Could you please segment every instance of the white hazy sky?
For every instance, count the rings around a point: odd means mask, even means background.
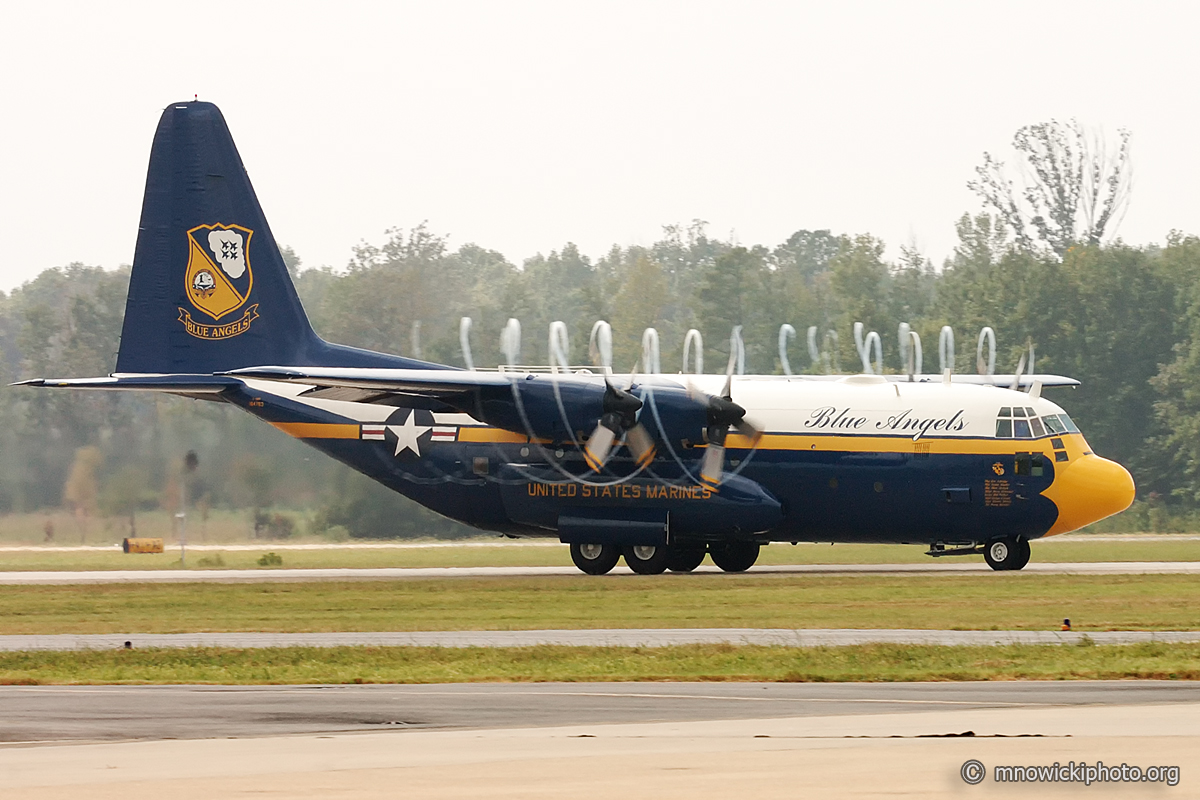
[[[1133,134],[1135,181],[1132,204],[1119,232],[1130,243],[1161,242],[1171,228],[1200,232],[1196,33],[1200,7],[1189,3],[1017,2],[518,2],[9,3],[4,5],[0,98],[0,289],[10,289],[48,267],[77,261],[111,267],[131,260],[151,138],[162,107],[195,94],[222,107],[279,242],[293,246],[308,265],[343,266],[359,240],[380,242],[385,228],[427,222],[455,246],[470,241],[499,250],[514,261],[573,242],[595,257],[612,245],[652,243],[666,224],[704,218],[714,235],[773,246],[798,228],[875,233],[895,248],[913,241],[937,263],[953,249],[955,218],[980,206],[965,187],[984,151],[1005,152],[1017,127],[1054,117]]]

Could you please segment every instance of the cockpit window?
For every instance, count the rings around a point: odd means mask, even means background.
[[[1045,415],[1042,419],[1047,430],[1052,434],[1061,434],[1067,432],[1067,428],[1061,423],[1059,415]]]
[[[1078,428],[1066,413],[1059,415],[1059,417],[1067,431],[1071,433],[1081,433]]]
[[[1013,419],[1014,438],[1032,438],[1029,421],[1024,419]]]
[[[1013,417],[1025,417],[1026,413],[1025,409],[1021,407],[1013,407],[1012,412]]]
[[[1045,431],[1043,427],[1042,421],[1035,417],[1032,417],[1029,421],[1033,435],[1036,438],[1041,437],[1045,435]]]
[[[1012,420],[1008,419],[998,419],[996,423],[996,438],[1012,438]]]

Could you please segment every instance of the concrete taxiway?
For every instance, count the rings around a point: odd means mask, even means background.
[[[90,571],[0,571],[0,585],[97,584],[117,583],[284,582],[450,578],[582,576],[574,567],[541,566],[507,567],[260,569],[254,570],[112,570]],[[763,565],[752,568],[748,575],[914,575],[1010,574],[996,573],[983,563],[931,563],[915,564],[863,564]],[[1025,574],[1107,575],[1200,574],[1200,562],[1077,562],[1073,563],[1031,563],[1021,571]],[[690,574],[722,574],[716,567],[703,566]],[[627,567],[617,566],[609,577],[634,575]]]
[[[66,798],[236,798],[268,795],[292,798],[489,797],[671,798],[944,797],[1060,794],[1088,786],[994,786],[992,767],[1077,762],[1178,767],[1178,785],[1091,785],[1090,793],[1195,797],[1196,752],[1200,752],[1200,685],[1181,682],[1014,682],[955,684],[590,684],[286,687],[9,687],[0,689],[0,789],[7,800]],[[966,785],[960,774],[963,763],[978,758],[988,772],[981,786]]]
[[[100,634],[0,635],[0,651],[66,650],[96,650],[125,648],[178,648],[201,647],[242,648],[371,646],[378,647],[528,647],[540,645],[650,647],[697,644],[760,645],[794,647],[840,646],[872,644],[905,644],[959,646],[969,645],[984,646],[1018,644],[1075,645],[1089,640],[1097,644],[1178,643],[1200,643],[1200,631],[1041,631],[1037,630],[967,631],[905,629],[806,629],[696,628],[692,629],[617,629],[377,632],[309,632],[287,633],[245,632],[212,632],[169,634]]]

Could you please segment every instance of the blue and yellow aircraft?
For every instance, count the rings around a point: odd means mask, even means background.
[[[995,570],[1021,569],[1029,560],[1031,540],[1077,529],[1129,507],[1135,484],[1123,466],[1095,455],[1065,410],[1039,395],[1042,386],[1075,382],[1058,376],[936,377],[857,375],[845,377],[636,375],[620,380],[602,371],[464,370],[324,342],[308,321],[221,112],[209,102],[185,102],[166,107],[154,138],[116,371],[103,378],[30,380],[26,385],[101,390],[152,391],[230,403],[443,515],[489,531],[521,537],[554,537],[570,545],[573,560],[586,574],[605,574],[621,559],[638,574],[694,570],[706,556],[726,572],[750,569],[764,543],[801,541],[921,543],[934,555],[981,553]]]

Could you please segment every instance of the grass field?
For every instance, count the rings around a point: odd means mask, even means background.
[[[289,584],[129,584],[77,586],[6,586],[0,593],[0,634],[104,633],[157,633],[214,631],[262,631],[279,632],[722,627],[779,628],[898,628],[988,630],[1048,630],[1070,617],[1076,630],[1200,630],[1200,581],[1189,575],[1092,576],[989,573],[980,575],[839,576],[822,575],[697,575],[450,579]]]
[[[278,543],[258,542],[255,550],[189,550],[186,565],[188,569],[258,569],[258,560],[265,552],[278,552],[287,568],[473,567],[478,566],[572,566],[566,545],[480,540],[467,547],[412,547],[377,549],[344,548],[315,550],[285,550]],[[1090,541],[1085,536],[1066,538],[1058,537],[1033,543],[1033,562],[1164,561],[1200,561],[1200,538],[1180,537],[1175,541],[1132,537],[1121,541]],[[162,554],[124,554],[118,549],[99,551],[70,549],[30,552],[0,548],[0,570],[51,570],[180,569],[180,556],[177,546]],[[763,548],[759,564],[826,564],[931,563],[922,546],[840,544],[835,546],[804,543],[795,546],[776,544]],[[982,555],[946,559],[942,563],[982,562]]]
[[[217,649],[0,653],[0,684],[103,684],[107,683],[268,684],[428,683],[483,681],[660,681],[674,680],[815,682],[822,681],[901,681],[1054,679],[1200,679],[1200,644],[1154,644],[1115,646],[1060,645],[973,647],[874,645],[830,648],[798,648],[716,645],[696,645],[656,648],[584,647],[475,648],[283,648],[264,650]]]

